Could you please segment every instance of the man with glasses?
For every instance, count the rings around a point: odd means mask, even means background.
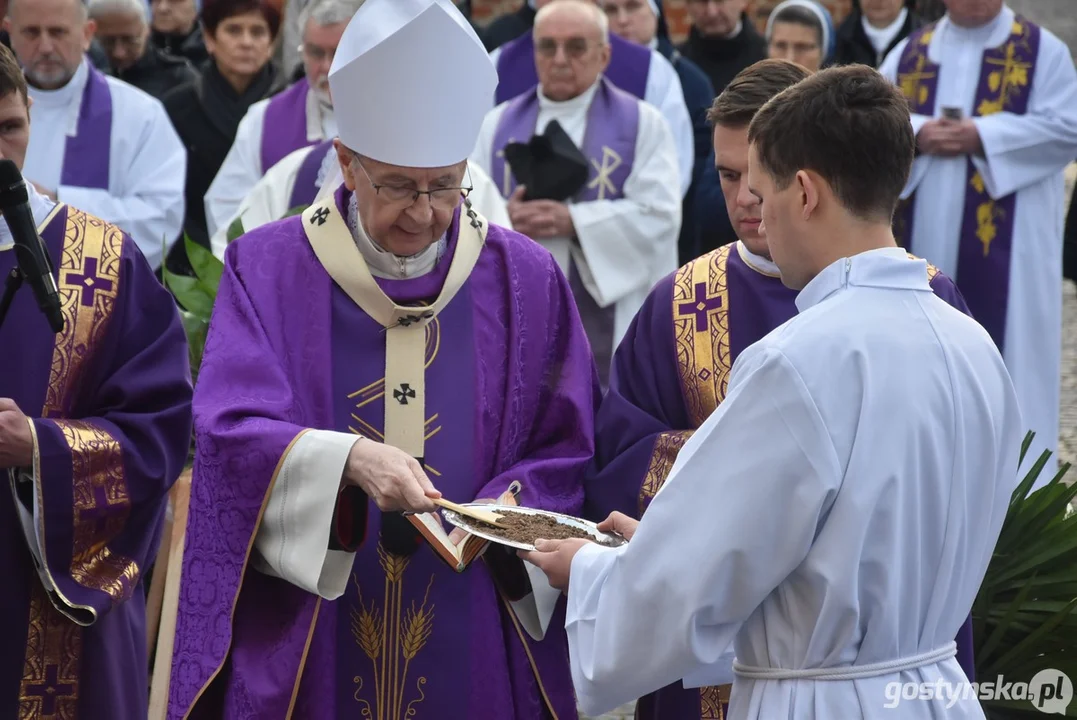
[[[476,563],[448,563],[434,549],[463,539],[441,527],[433,500],[512,502],[574,515],[582,510],[582,475],[593,454],[594,363],[566,280],[547,251],[520,234],[489,224],[467,199],[474,180],[467,163],[498,77],[480,40],[450,0],[366,0],[345,31],[330,76],[340,134],[335,146],[345,183],[302,214],[252,231],[229,246],[199,378],[195,404],[197,448],[170,682],[170,715],[221,718],[435,717],[443,720],[568,718],[576,715],[563,623],[564,604],[536,570],[550,603],[537,620],[516,615],[528,575],[520,559],[491,545]]]
[[[329,70],[345,27],[364,0],[316,0],[305,7],[300,18],[303,35],[301,50],[305,76],[285,91],[251,106],[239,125],[234,143],[205,197],[208,233],[212,236],[236,213],[243,200],[267,171],[291,152],[336,137],[337,131],[328,79]]]
[[[187,59],[170,55],[158,49],[149,41],[150,31],[147,19],[147,9],[144,0],[91,0],[89,7],[90,18],[96,23],[96,37],[108,58],[112,76],[122,80],[160,99],[173,88],[194,81],[196,73]]]
[[[677,245],[681,219],[678,158],[670,130],[658,109],[615,87],[604,75],[610,59],[608,18],[596,4],[582,0],[558,0],[539,9],[534,28],[535,61],[540,86],[497,107],[487,116],[472,160],[487,170],[507,199],[512,227],[547,246],[568,276],[597,361],[602,384],[606,383],[613,351],[653,284],[677,267]],[[548,199],[530,199],[504,155],[510,141],[526,142],[535,135],[548,134],[554,120],[587,160],[587,182],[565,202]]]

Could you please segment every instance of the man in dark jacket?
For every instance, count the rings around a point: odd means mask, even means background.
[[[480,36],[487,50],[491,52],[501,46],[523,35],[532,29],[538,6],[535,0],[525,0],[520,8],[515,12],[502,15],[491,22]]]
[[[195,0],[151,0],[152,16],[152,41],[155,47],[175,56],[186,58],[199,71],[209,57],[198,21],[198,7]]]
[[[197,75],[188,60],[164,53],[148,42],[150,34],[144,0],[91,0],[89,7],[90,16],[96,24],[96,35],[108,58],[112,75],[161,100],[171,89],[192,81]]]
[[[921,19],[915,12],[915,0],[853,0],[852,10],[837,31],[833,64],[863,64],[878,68],[888,53],[914,30],[921,26]]]
[[[726,0],[720,3],[709,0],[687,0],[686,7],[692,25],[687,41],[678,48],[682,54],[695,63],[707,74],[716,93],[721,93],[732,78],[745,68],[768,57],[767,43],[752,24],[745,11],[747,0]]]

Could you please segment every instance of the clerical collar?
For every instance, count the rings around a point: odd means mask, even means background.
[[[46,90],[29,86],[28,93],[38,108],[46,108],[53,111],[60,111],[66,108],[69,112],[68,127],[64,129],[67,135],[76,135],[83,90],[88,80],[89,72],[86,59],[84,57],[75,73],[65,86],[52,90]]]
[[[736,248],[740,257],[750,268],[763,275],[770,277],[780,278],[780,271],[776,264],[769,259],[751,252],[743,241],[738,240]]]
[[[409,256],[398,256],[382,249],[373,242],[359,221],[357,201],[353,193],[349,198],[348,223],[354,240],[372,275],[386,279],[408,279],[422,276],[433,270],[447,248],[447,234],[443,234],[440,239],[415,255]]]
[[[30,207],[35,226],[39,227],[45,220],[56,205],[53,201],[37,192],[33,185],[27,184]],[[0,252],[10,250],[14,245],[14,240],[6,220],[0,223]]]
[[[891,43],[901,30],[908,17],[908,11],[907,7],[903,7],[896,19],[885,27],[878,28],[870,24],[866,16],[861,15],[861,25],[868,39],[877,53],[882,53]]]
[[[801,290],[795,301],[799,312],[803,312],[823,301],[833,294],[851,285],[914,290],[931,290],[927,277],[927,263],[923,260],[910,258],[904,249],[896,247],[886,247],[867,251],[835,261],[826,267]]]
[[[601,75],[598,80],[590,87],[577,97],[563,101],[558,101],[552,100],[545,96],[540,86],[537,91],[537,96],[539,101],[540,109],[549,111],[560,112],[569,112],[579,110],[586,111],[590,106],[592,100],[602,79]]]

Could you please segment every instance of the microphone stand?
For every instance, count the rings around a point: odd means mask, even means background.
[[[2,326],[16,293],[21,287],[24,281],[24,277],[17,264],[9,273],[6,281],[4,293],[0,301],[0,326]]]

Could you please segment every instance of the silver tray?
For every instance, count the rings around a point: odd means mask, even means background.
[[[599,531],[595,523],[555,512],[513,506],[473,503],[462,505],[466,507],[473,507],[485,510],[495,510],[499,512],[512,512],[535,515],[543,515],[553,518],[560,523],[585,531],[597,540],[605,540],[602,546],[617,547],[623,545],[627,542],[621,535]],[[524,551],[536,551],[535,547],[529,544],[514,542],[489,533],[484,526],[451,510],[442,508],[441,512],[449,523],[471,534],[492,542]]]

